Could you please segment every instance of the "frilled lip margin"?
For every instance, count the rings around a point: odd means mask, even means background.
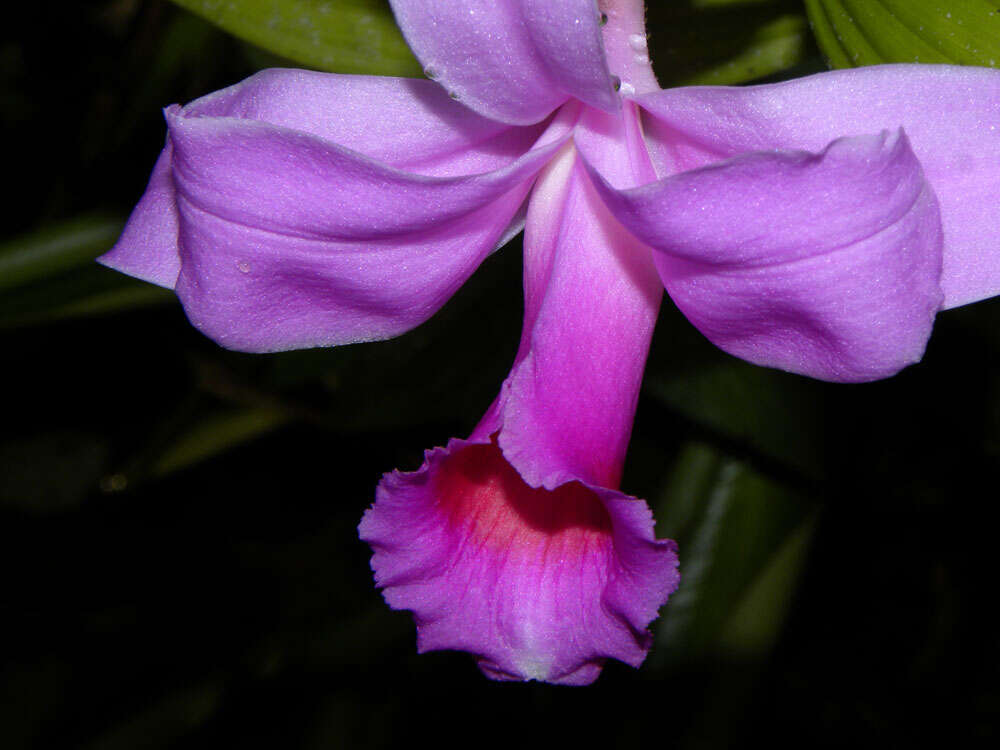
[[[613,490],[573,480],[550,491],[529,486],[502,454],[495,432],[488,440],[452,439],[446,447],[426,451],[424,464],[416,472],[388,472],[377,487],[375,504],[365,513],[359,527],[360,537],[373,547],[372,569],[389,606],[412,611],[418,629],[418,651],[460,650],[472,653],[487,676],[504,680],[535,680],[580,686],[594,681],[608,657],[638,667],[652,643],[647,627],[679,583],[676,543],[655,539],[653,517],[645,502]]]

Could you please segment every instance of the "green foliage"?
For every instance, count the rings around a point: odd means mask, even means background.
[[[334,72],[405,76],[419,76],[422,70],[404,42],[386,0],[210,0],[173,0],[178,4],[235,35],[301,66]]]
[[[745,463],[734,460],[705,443],[684,444],[662,490],[656,512],[658,534],[678,540],[683,561],[681,585],[668,604],[658,628],[655,662],[691,661],[704,658],[706,651],[737,654],[743,658],[764,658],[781,629],[803,560],[805,548],[815,521],[815,506],[812,499],[764,475]]]
[[[801,3],[797,0],[681,0],[677,2],[649,3],[647,9],[648,24],[651,29],[649,44],[654,67],[662,85],[732,85],[770,76],[798,65],[809,64],[815,52]]]
[[[206,460],[239,444],[255,439],[276,429],[288,421],[289,417],[276,409],[264,407],[230,410],[220,413],[211,413],[198,419],[159,452],[151,467],[152,476],[161,476],[169,474]]]
[[[110,248],[120,234],[123,224],[120,220],[95,217],[84,217],[54,226],[48,226],[30,235],[7,241],[0,246],[0,292],[50,276],[90,265],[97,256]]]
[[[173,295],[157,287],[131,279],[96,265],[93,260],[112,246],[123,226],[121,220],[98,217],[82,217],[34,231],[0,245],[0,329],[45,323],[69,318],[92,316],[172,301]]]
[[[801,63],[812,50],[804,15],[796,0],[728,0],[709,2],[686,2],[649,4],[650,27],[663,30],[650,38],[651,52],[664,85],[737,83],[767,76]],[[232,3],[215,0],[174,0],[177,4],[265,50],[303,66],[336,72],[410,76],[421,75],[420,67],[404,43],[385,0],[238,0]]]
[[[808,16],[821,49],[831,66],[840,68],[887,63],[947,63],[996,67],[1000,58],[1000,7],[991,0],[882,0],[805,0]]]

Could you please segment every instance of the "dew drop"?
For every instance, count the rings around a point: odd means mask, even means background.
[[[454,100],[459,100],[460,96],[457,92],[453,91],[449,91],[448,93],[450,98]]]
[[[647,48],[647,40],[644,34],[630,34],[628,38],[628,43],[634,52],[644,52]]]
[[[612,75],[611,78],[613,86],[615,91],[620,91],[622,86],[622,82],[619,76]]]
[[[634,86],[627,82],[623,82],[620,87],[620,93],[624,96],[631,96],[635,94],[635,90]]]
[[[600,24],[601,26],[605,26],[608,22],[608,17],[607,13],[601,13],[600,16]]]
[[[236,264],[237,269],[242,273],[246,274],[250,272],[251,268],[250,264],[246,261],[237,261]]]
[[[438,78],[439,74],[438,70],[432,66],[426,66],[423,71],[424,75],[429,79],[433,80]]]

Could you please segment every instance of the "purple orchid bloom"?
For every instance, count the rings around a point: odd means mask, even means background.
[[[490,677],[584,685],[595,679],[607,657],[638,666],[650,646],[649,624],[678,583],[676,545],[656,538],[647,505],[618,491],[647,351],[664,287],[684,314],[718,347],[753,362],[839,382],[884,378],[921,358],[936,312],[1000,292],[1000,72],[975,68],[897,65],[826,73],[786,83],[744,88],[701,87],[660,91],[649,65],[641,0],[391,0],[403,33],[435,82],[270,70],[183,107],[166,109],[170,137],[120,241],[101,262],[176,291],[192,323],[225,347],[257,352],[368,341],[399,335],[429,318],[491,252],[524,227],[525,320],[519,351],[497,398],[470,436],[429,452],[419,471],[385,475],[359,529],[372,548],[376,580],[390,606],[414,612],[420,650],[457,649],[472,652]]]

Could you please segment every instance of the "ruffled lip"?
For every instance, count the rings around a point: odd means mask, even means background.
[[[446,447],[429,450],[419,471],[386,473],[376,492],[376,502],[365,514],[359,527],[360,537],[372,546],[375,578],[391,608],[412,610],[418,629],[418,651],[461,650],[474,654],[483,672],[496,679],[545,681],[560,684],[587,684],[595,680],[608,657],[639,666],[653,640],[646,628],[678,584],[676,544],[654,538],[652,515],[644,502],[614,490],[575,481],[550,490],[529,487],[503,455],[494,436],[486,440],[452,439]]]

